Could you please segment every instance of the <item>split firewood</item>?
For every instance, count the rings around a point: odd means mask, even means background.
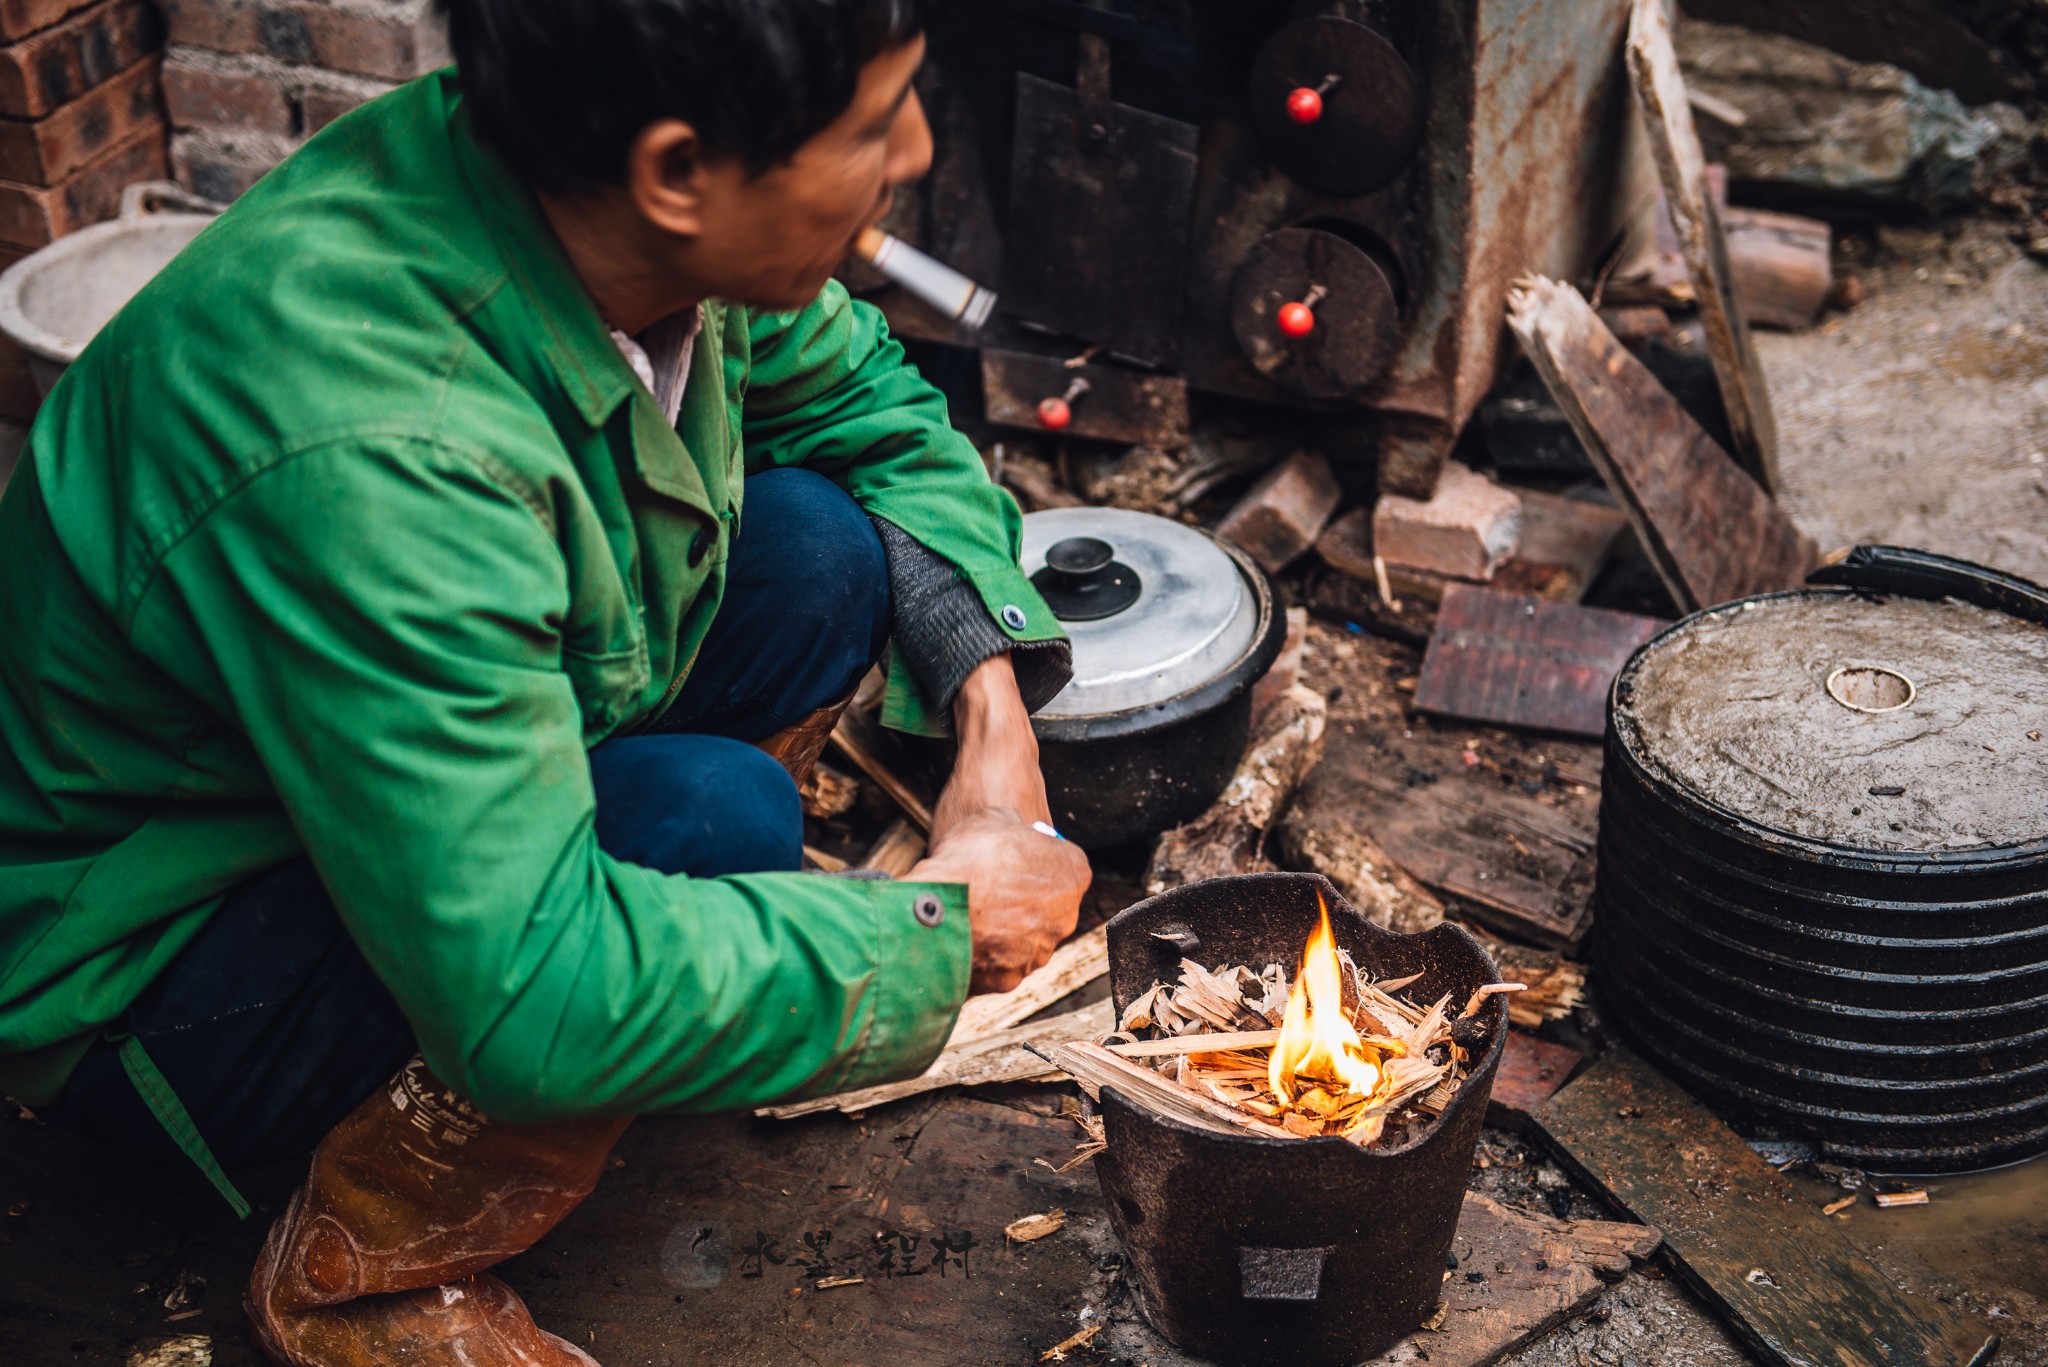
[[[1274,831],[1275,852],[1288,869],[1317,872],[1328,878],[1354,907],[1376,924],[1400,933],[1415,933],[1442,922],[1445,907],[1431,892],[1400,868],[1373,839],[1350,827],[1329,828],[1317,825],[1299,810],[1290,810]]]
[[[1029,1044],[1056,1045],[1064,1041],[1097,1039],[1109,1032],[1113,1023],[1113,1012],[1107,1000],[1045,1021],[1012,1027],[960,1046],[947,1048],[926,1072],[915,1077],[840,1094],[756,1109],[755,1115],[784,1119],[831,1110],[853,1114],[946,1086],[1021,1081],[1049,1073],[1044,1054],[1031,1051]]]
[[[1080,506],[1084,501],[1061,486],[1050,467],[1036,458],[1012,452],[1004,462],[1002,482],[1035,510]]]
[[[1210,878],[1271,869],[1263,850],[1266,834],[1304,779],[1320,760],[1328,713],[1328,702],[1315,691],[1296,685],[1275,699],[1268,710],[1266,730],[1244,755],[1229,785],[1206,813],[1158,838],[1146,877],[1146,889],[1154,895],[1182,884]]]
[[[1006,1239],[1013,1242],[1028,1243],[1047,1237],[1063,1228],[1066,1222],[1066,1215],[1064,1209],[1054,1208],[1047,1212],[1025,1216],[1006,1225],[1004,1231]]]
[[[863,857],[860,868],[881,871],[893,878],[903,878],[923,857],[926,847],[925,835],[907,819],[899,818],[888,827]]]
[[[802,847],[803,858],[810,867],[829,873],[841,872],[850,867],[848,861],[807,844]]]
[[[831,744],[889,796],[921,830],[929,831],[932,818],[931,804],[917,787],[899,773],[900,765],[890,762],[889,753],[896,745],[871,715],[850,707],[836,725],[830,737]]]
[[[1007,992],[979,994],[966,1000],[946,1045],[951,1049],[1021,1022],[1108,973],[1105,924],[1084,932],[1056,948],[1047,963],[1027,976],[1017,987]]]
[[[1396,995],[1416,983],[1417,977],[1375,982],[1325,938],[1311,938],[1308,959],[1321,955],[1331,975],[1319,989],[1313,968],[1307,970],[1306,995],[1297,997],[1280,964],[1212,968],[1184,959],[1176,982],[1159,982],[1129,1002],[1104,1044],[1077,1042],[1044,1050],[1093,1096],[1109,1085],[1136,1104],[1205,1128],[1301,1137],[1338,1136],[1365,1146],[1380,1140],[1390,1123],[1427,1124],[1446,1109],[1462,1084],[1475,1040],[1466,1024],[1492,994],[1520,992],[1521,983],[1489,983],[1454,1005],[1448,993],[1425,1006]],[[1307,1004],[1319,991],[1327,1009],[1342,1011],[1349,1040],[1335,1059],[1321,1045],[1290,1053],[1289,1032],[1308,1025]]]
[[[1504,979],[1526,983],[1526,990],[1509,998],[1510,1025],[1529,1030],[1538,1029],[1545,1021],[1565,1018],[1583,1001],[1586,976],[1585,967],[1553,950],[1547,950],[1505,941],[1474,925],[1464,927],[1480,941]]]
[[[1105,927],[1099,926],[1062,944],[1045,964],[1008,992],[982,994],[968,999],[939,1058],[919,1077],[851,1092],[758,1110],[756,1114],[784,1118],[835,1109],[848,1114],[945,1086],[1030,1080],[1047,1072],[1043,1059],[1020,1048],[1025,1039],[1099,1038],[1111,1028],[1112,1017],[1106,1000],[1027,1027],[1019,1023],[1104,975],[1108,969]]]
[[[859,796],[859,781],[821,762],[814,765],[812,771],[798,788],[804,814],[809,817],[828,819],[842,815],[852,808]]]

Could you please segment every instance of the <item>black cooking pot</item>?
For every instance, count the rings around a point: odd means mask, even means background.
[[[1203,812],[1228,784],[1249,739],[1252,685],[1269,669],[1283,645],[1286,621],[1269,578],[1245,553],[1201,531],[1160,517],[1127,510],[1083,507],[1035,512],[1024,519],[1022,564],[1073,640],[1075,680],[1033,719],[1054,820],[1069,838],[1094,849],[1150,838]]]
[[[1206,811],[1227,785],[1250,739],[1251,687],[1272,665],[1284,642],[1286,624],[1272,582],[1248,555],[1204,532],[1154,515],[1118,509],[1081,507],[1034,512],[1023,519],[1022,565],[1072,640],[1075,678],[1033,718],[1052,816],[1064,835],[1087,848],[1101,849],[1151,838]],[[906,739],[936,786],[951,769],[953,742]]]

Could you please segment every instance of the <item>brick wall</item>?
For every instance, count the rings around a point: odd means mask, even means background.
[[[220,201],[233,199],[314,132],[355,105],[449,61],[444,34],[428,0],[161,0],[168,38],[161,77],[172,127],[171,157],[179,180],[197,193]],[[0,0],[1,7],[34,0]]]
[[[0,0],[0,269],[75,229],[112,217],[127,184],[166,176],[166,132],[161,85],[163,19],[151,0]],[[26,421],[40,402],[22,352],[0,339],[0,419]]]

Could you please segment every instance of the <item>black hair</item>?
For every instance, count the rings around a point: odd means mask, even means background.
[[[783,161],[851,106],[861,68],[878,54],[912,40],[923,28],[934,0],[435,0],[444,13],[465,99],[480,136],[534,186],[553,193],[587,190],[622,183],[629,146],[646,125],[671,116],[692,124],[708,154],[737,156],[753,175]]]

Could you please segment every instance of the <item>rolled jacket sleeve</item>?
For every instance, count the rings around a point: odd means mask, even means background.
[[[943,1044],[967,988],[970,943],[964,888],[775,874],[706,879],[667,876],[605,855],[593,834],[595,804],[579,712],[558,629],[568,605],[561,558],[536,491],[506,487],[486,455],[396,439],[383,445],[337,444],[283,460],[225,500],[167,555],[136,611],[133,638],[248,737],[353,939],[411,1021],[430,1066],[488,1112],[516,1122],[591,1113],[724,1109],[853,1087],[921,1071]]]
[[[877,309],[851,299],[835,280],[810,307],[796,313],[753,315],[743,428],[748,470],[799,463],[839,481],[869,514],[953,569],[953,576],[980,604],[986,621],[1042,692],[1071,659],[1042,646],[1067,639],[1055,618],[1018,566],[1022,517],[1010,494],[991,481],[973,444],[949,425],[944,397],[908,364]],[[882,720],[895,729],[927,735],[945,734],[950,696],[944,691],[958,661],[925,648],[915,660],[910,652],[921,633],[897,633]],[[891,552],[892,581],[899,559]]]

